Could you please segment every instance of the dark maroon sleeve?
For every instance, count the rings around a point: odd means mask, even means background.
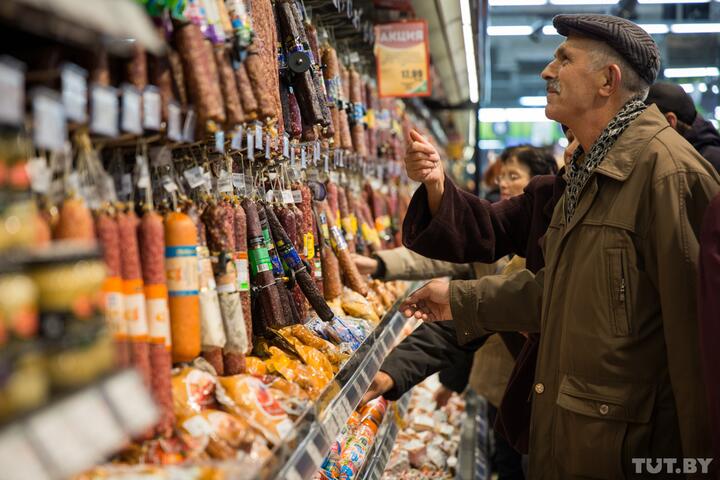
[[[720,458],[720,383],[718,379],[717,368],[720,363],[720,351],[717,347],[720,336],[720,268],[720,195],[716,195],[706,210],[700,237],[699,281],[698,296],[698,310],[700,347],[710,412],[715,458]]]
[[[492,203],[460,190],[446,177],[444,194],[437,214],[433,217],[429,210],[426,187],[422,185],[414,194],[403,224],[403,238],[405,247],[427,257],[458,263],[475,262],[491,263],[504,256],[512,253],[525,257],[533,218],[534,202],[534,192],[543,177],[535,177],[521,195],[496,203]]]

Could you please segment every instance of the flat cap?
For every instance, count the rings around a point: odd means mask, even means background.
[[[645,101],[646,105],[656,104],[662,113],[674,112],[677,117],[680,121],[691,126],[695,120],[697,113],[693,100],[684,90],[680,85],[663,82],[658,82],[651,86],[647,97]]]
[[[603,41],[615,49],[648,84],[652,84],[656,79],[660,65],[660,57],[657,45],[650,35],[636,24],[628,20],[611,15],[591,14],[564,14],[553,17],[553,24],[560,35],[567,36],[573,31]]]

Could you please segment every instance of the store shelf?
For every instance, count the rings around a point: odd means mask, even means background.
[[[124,370],[65,396],[38,410],[22,417],[0,430],[0,462],[3,466],[2,480],[47,480],[67,478],[103,461],[128,443],[130,438],[144,432],[156,422],[158,412],[152,399],[136,370]]]
[[[360,402],[385,358],[399,338],[407,320],[398,311],[401,298],[383,318],[377,327],[360,346],[340,370],[333,381],[320,396],[318,400],[296,423],[296,431],[295,440],[277,448],[270,465],[265,465],[256,478],[261,479],[305,480],[311,478],[318,470],[336,437]]]
[[[458,455],[458,466],[456,480],[472,478],[478,480],[485,480],[490,478],[490,465],[488,460],[489,444],[489,428],[487,416],[487,401],[473,392],[469,390],[466,394],[466,416],[461,433],[461,440]]]
[[[395,405],[388,409],[373,446],[367,456],[367,461],[358,475],[358,480],[378,480],[381,478],[386,466],[391,452],[394,446],[396,437],[400,429],[398,420],[404,418],[407,413],[411,397],[411,393],[407,392]]]

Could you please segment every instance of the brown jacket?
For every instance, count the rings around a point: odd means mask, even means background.
[[[454,263],[425,257],[404,247],[378,251],[375,255],[385,264],[385,271],[382,280],[423,280],[442,277],[451,277],[455,279],[467,279],[480,278],[485,275],[494,274],[499,271],[495,264],[477,263]]]
[[[452,282],[451,303],[459,337],[464,341],[494,331],[541,331],[530,435],[530,474],[532,479],[587,478],[617,479],[634,476],[635,468],[631,458],[711,457],[704,383],[700,368],[696,306],[698,231],[704,210],[720,186],[720,179],[714,169],[669,126],[656,107],[651,106],[624,132],[593,175],[581,197],[572,222],[565,226],[563,197],[557,206],[542,244],[547,266],[535,276],[526,271],[503,277],[489,277],[471,282]],[[467,321],[475,313],[477,322]]]

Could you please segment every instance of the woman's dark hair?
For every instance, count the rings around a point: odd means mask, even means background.
[[[512,158],[516,158],[518,162],[526,166],[530,171],[531,176],[557,173],[558,169],[556,161],[553,155],[548,149],[538,148],[531,145],[520,145],[518,146],[506,148],[501,154],[499,159],[502,163],[506,163]]]

